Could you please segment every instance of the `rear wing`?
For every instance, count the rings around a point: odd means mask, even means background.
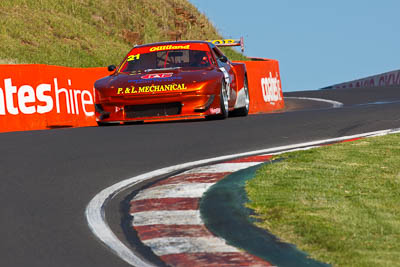
[[[219,47],[239,46],[241,47],[241,51],[244,52],[244,40],[242,36],[240,39],[231,39],[213,40],[208,40],[208,42],[210,42]]]

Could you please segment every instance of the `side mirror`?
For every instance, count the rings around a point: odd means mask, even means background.
[[[109,65],[108,67],[108,71],[111,72],[113,72],[116,68],[116,66],[114,65]]]
[[[221,62],[226,63],[228,62],[228,58],[225,56],[221,56],[219,59]]]

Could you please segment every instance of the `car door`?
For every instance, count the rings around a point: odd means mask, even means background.
[[[228,95],[229,107],[233,106],[235,104],[236,100],[237,93],[235,90],[236,86],[236,80],[234,70],[230,62],[227,58],[217,47],[213,47],[212,50],[217,61],[218,66],[221,71],[223,72],[226,84],[227,84]]]

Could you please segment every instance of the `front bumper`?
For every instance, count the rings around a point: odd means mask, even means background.
[[[125,122],[142,121],[149,122],[154,121],[200,119],[210,115],[218,114],[220,111],[219,96],[207,94],[201,94],[197,92],[191,92],[189,93],[184,93],[166,94],[154,96],[138,96],[132,97],[120,96],[110,97],[96,101],[95,105],[96,121],[104,123],[108,123],[116,122],[121,123]]]

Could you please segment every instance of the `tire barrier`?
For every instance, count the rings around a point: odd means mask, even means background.
[[[81,127],[97,125],[94,110],[94,92],[93,85],[96,80],[109,75],[107,68],[75,68],[35,64],[25,65],[0,65],[0,132],[21,131],[49,129],[64,127]],[[263,60],[259,61],[245,61],[247,69],[250,99],[250,114],[268,112],[279,109],[284,107],[280,78],[278,62],[274,60]]]

